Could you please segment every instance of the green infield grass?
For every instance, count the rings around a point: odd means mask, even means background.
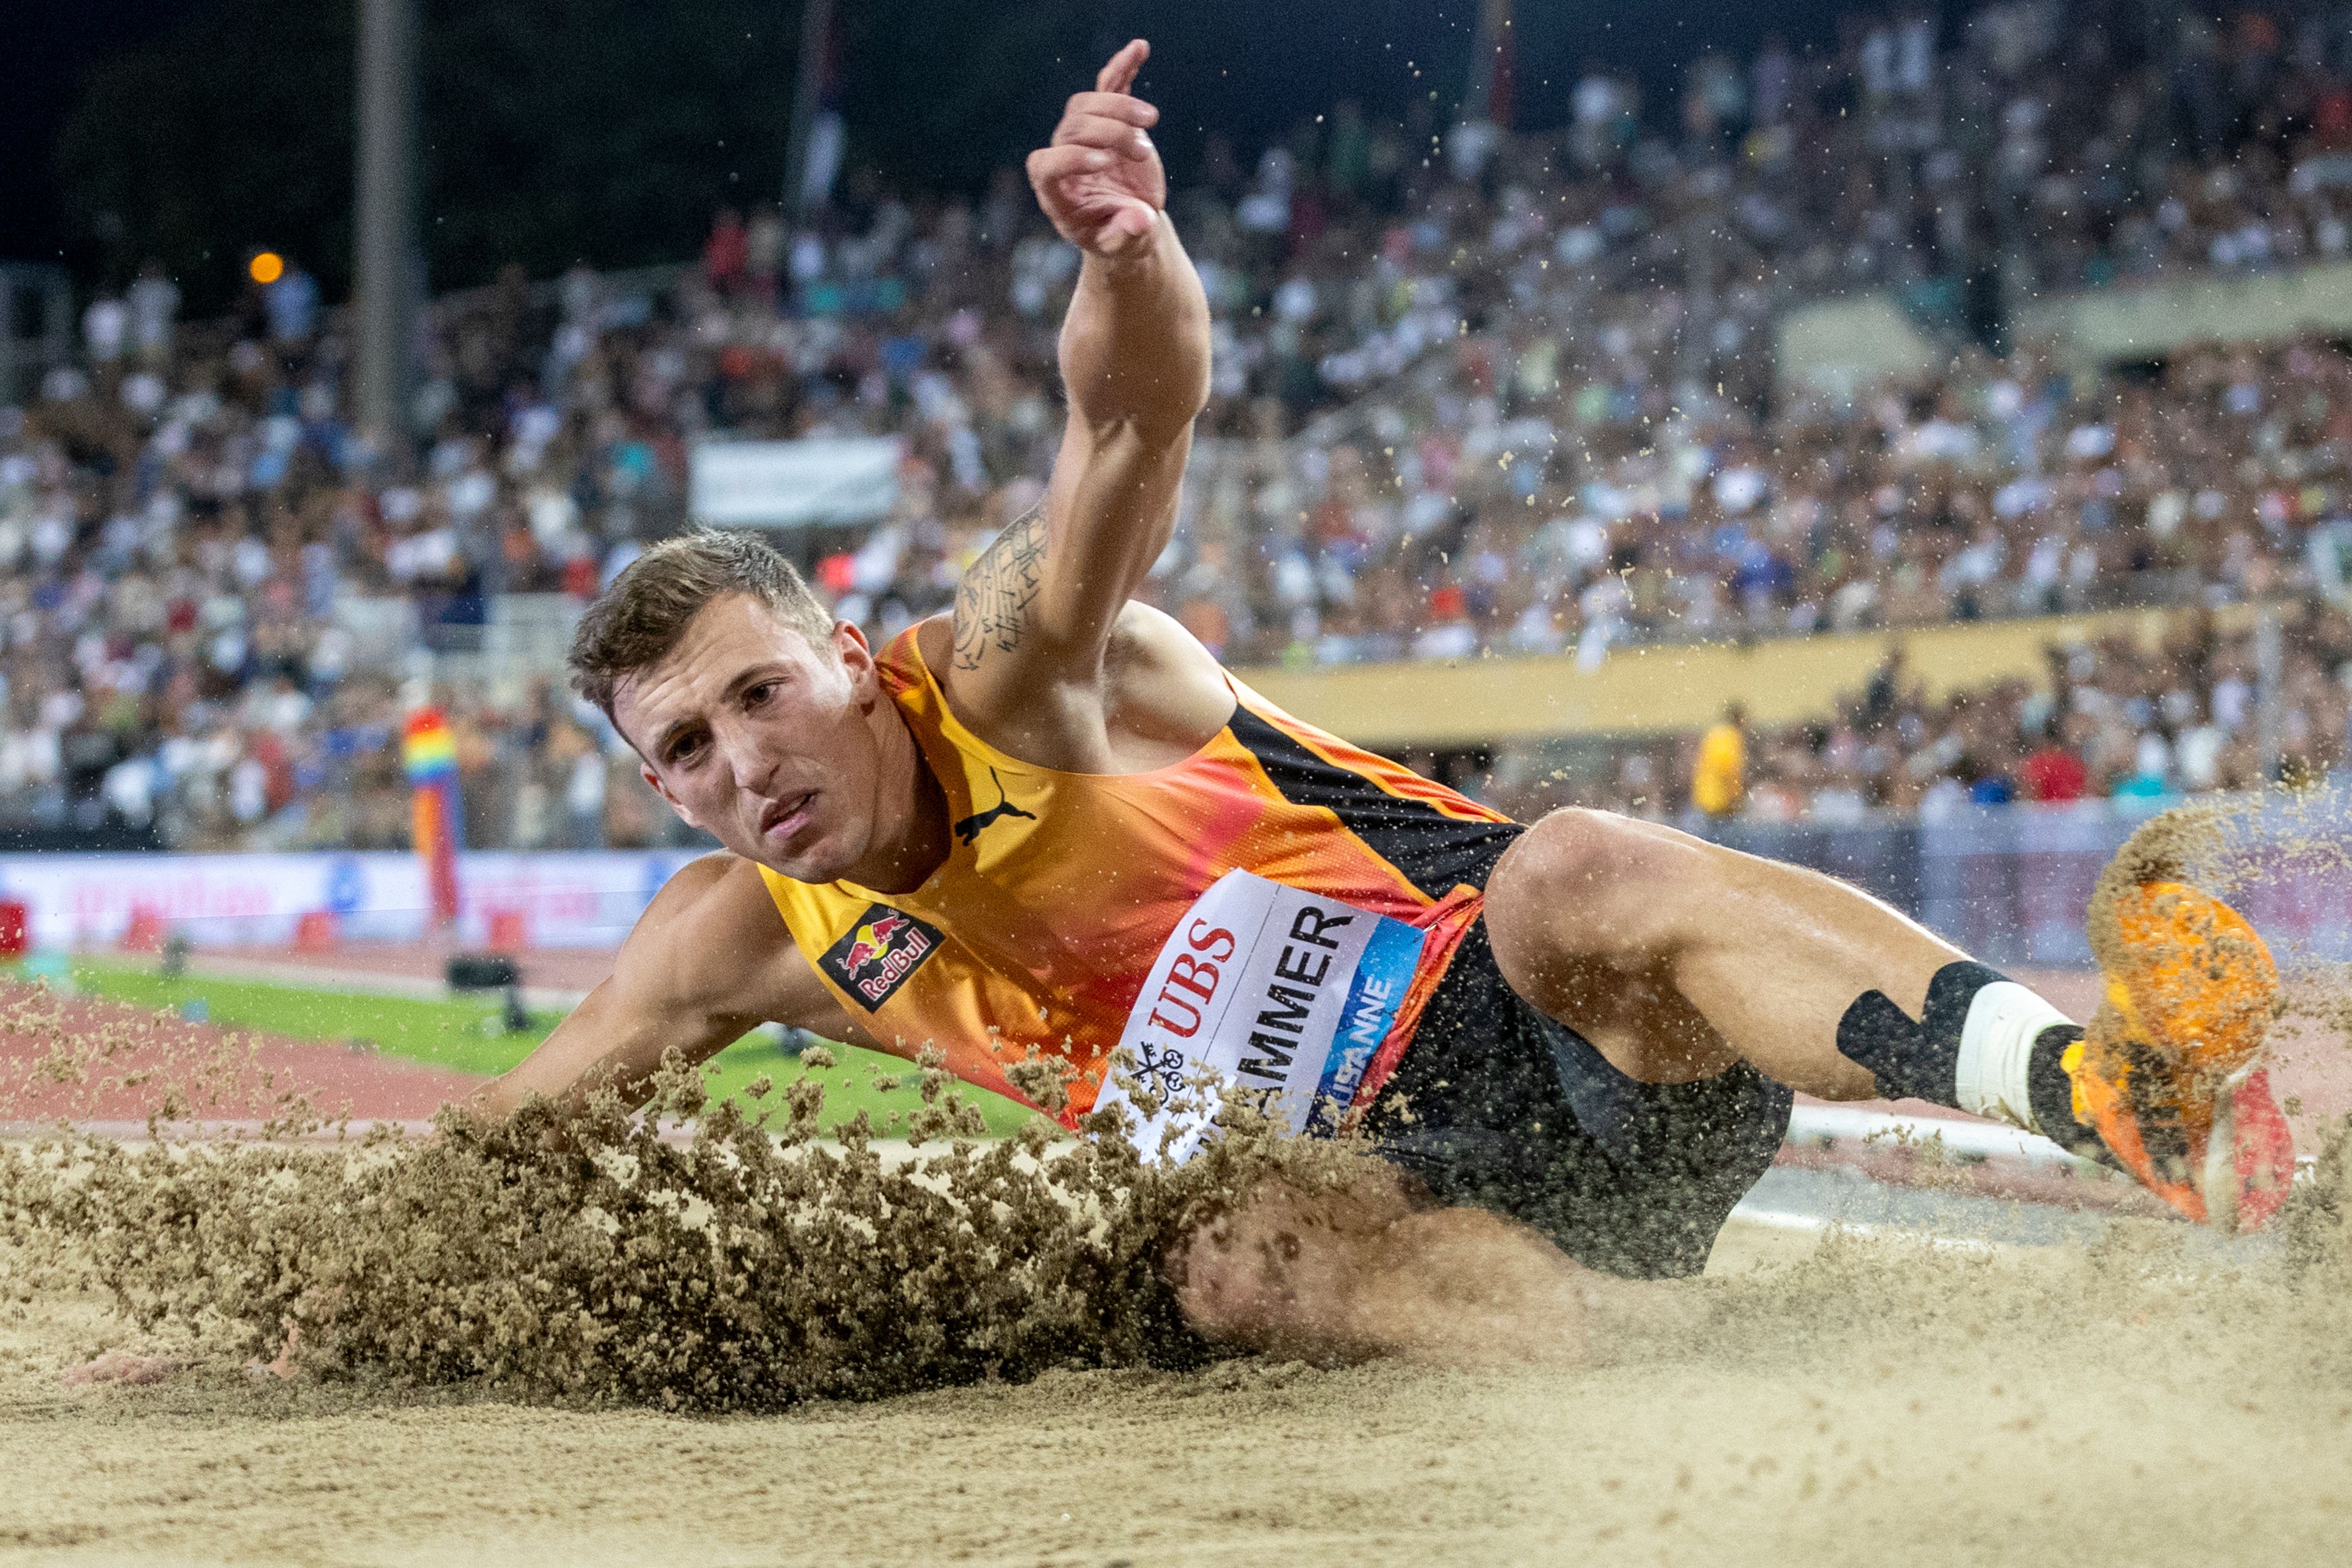
[[[111,958],[76,958],[71,964],[72,982],[81,994],[184,1015],[200,1010],[212,1023],[300,1039],[361,1043],[385,1055],[480,1075],[501,1073],[522,1059],[561,1021],[559,1013],[535,1012],[529,1029],[512,1032],[504,1027],[502,1002],[493,994],[434,999],[198,974],[166,977],[154,963]],[[877,1131],[889,1136],[919,1103],[910,1065],[878,1053],[835,1044],[838,1066],[811,1071],[825,1086],[824,1120],[829,1128],[866,1110]],[[720,1097],[737,1094],[762,1073],[782,1084],[804,1070],[765,1034],[753,1034],[730,1047],[712,1060],[711,1091]],[[962,1086],[957,1091],[980,1106],[992,1135],[1009,1134],[1034,1113],[996,1095]],[[875,1087],[894,1078],[897,1087]]]

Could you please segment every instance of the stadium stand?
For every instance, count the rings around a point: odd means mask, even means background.
[[[1344,103],[1244,166],[1219,144],[1176,205],[1216,310],[1216,377],[1180,535],[1152,579],[1158,602],[1298,709],[1381,692],[1385,740],[1519,811],[1567,800],[1683,817],[1693,736],[1735,695],[1756,710],[1745,809],[1758,820],[1825,820],[2087,795],[2151,797],[2318,774],[2344,752],[2352,628],[2338,607],[2352,558],[2352,358],[2332,337],[2331,300],[2352,247],[2352,66],[2334,7],[2294,5],[2221,24],[2101,5],[2001,5],[1975,12],[1947,55],[1918,15],[1854,26],[1838,51],[1697,60],[1669,114],[1645,114],[1633,84],[1597,74],[1573,85],[1561,131],[1375,124]],[[394,847],[408,833],[394,734],[404,705],[437,688],[457,731],[469,844],[525,848],[679,842],[609,728],[563,693],[554,668],[570,615],[646,543],[690,521],[696,451],[714,439],[901,442],[887,514],[781,535],[842,614],[883,637],[943,605],[962,563],[1036,495],[1057,427],[1052,334],[1074,266],[1010,172],[982,199],[898,196],[859,178],[806,230],[765,213],[720,215],[699,262],[653,273],[504,280],[434,304],[413,468],[358,448],[347,420],[343,324],[298,266],[220,322],[180,322],[174,286],[155,270],[82,310],[80,347],[0,414],[0,822],[25,842],[110,833],[190,848]],[[1905,322],[1917,363],[1849,385],[1778,362],[1776,331],[1808,307],[1860,304],[1854,321]],[[1564,694],[1643,650],[1702,644],[1748,649],[1675,702],[1586,711]],[[1509,659],[1530,725],[1466,737],[1411,672]],[[2142,353],[2116,302],[2235,279],[2261,279],[2268,304],[2200,306],[2200,338]],[[1922,686],[1892,634],[1958,624],[2003,636],[2003,664],[1969,686]],[[1808,686],[1772,687],[1768,644],[1800,637],[1837,653]],[[1837,359],[1839,317],[1810,353]],[[1802,712],[1757,695],[1805,689]]]

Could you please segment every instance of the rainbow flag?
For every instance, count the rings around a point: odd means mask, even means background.
[[[457,761],[454,734],[440,710],[428,707],[414,711],[404,725],[402,748],[404,771],[412,786],[413,841],[425,863],[435,924],[445,927],[454,924],[458,912],[457,853],[461,846]]]

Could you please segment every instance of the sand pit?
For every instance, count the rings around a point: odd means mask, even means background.
[[[1573,1375],[1483,1375],[1234,1363],[1183,1373],[1114,1369],[739,1419],[532,1408],[447,1393],[392,1397],[324,1384],[257,1387],[231,1368],[204,1368],[157,1387],[63,1393],[58,1366],[112,1335],[94,1302],[44,1299],[0,1327],[0,1551],[26,1561],[854,1563],[1488,1563],[1511,1559],[1748,1563],[2320,1562],[2336,1558],[2352,1510],[2352,1376],[2342,1289],[2291,1291],[2277,1283],[2275,1249],[2181,1267],[2173,1227],[2149,1227],[2097,1259],[2057,1248],[1991,1257],[1887,1242],[1784,1245],[1735,1235],[1731,1249],[1778,1259],[1735,1278],[1697,1283],[1705,1331],[1677,1342],[1635,1335],[1616,1364]]]
[[[1344,1174],[1346,1152],[1235,1133],[1177,1173],[1093,1143],[1040,1161],[1034,1146],[954,1143],[961,1116],[934,1077],[928,1173],[887,1163],[859,1140],[816,1144],[813,1085],[778,1085],[759,1128],[671,1083],[671,1110],[703,1113],[687,1143],[617,1114],[446,1127],[436,1142],[125,1147],[82,1137],[0,1146],[0,1554],[26,1561],[874,1563],[1483,1563],[1516,1559],[1738,1563],[2334,1561],[2352,1517],[2352,1184],[2342,1131],[2273,1232],[2227,1242],[2179,1224],[2118,1215],[2037,1227],[1962,1223],[2008,1212],[1984,1199],[1921,1199],[1932,1233],[1816,1234],[1735,1220],[1705,1279],[1600,1300],[1597,1363],[1576,1372],[1454,1373],[1225,1359],[1181,1332],[1153,1264],[1166,1237],[1271,1172],[1306,1184]],[[62,1374],[103,1352],[176,1358],[152,1384],[71,1386]],[[254,1376],[248,1364],[283,1350],[289,1321],[302,1325],[293,1380]]]
[[[289,1384],[253,1376],[243,1361],[269,1339],[196,1311],[142,1331],[35,1237],[0,1258],[0,1553],[34,1562],[1223,1563],[1281,1554],[1301,1562],[1487,1563],[1512,1557],[1737,1563],[2323,1561],[2335,1556],[2352,1503],[2352,1201],[2341,1146],[2302,1193],[2285,1233],[2223,1242],[2179,1224],[2112,1217],[2093,1246],[2002,1247],[1962,1234],[1807,1237],[1735,1222],[1707,1279],[1604,1307],[1601,1363],[1575,1373],[1469,1373],[1209,1359],[1151,1339],[1146,1283],[1087,1270],[1086,1228],[1029,1237],[1054,1274],[993,1298],[969,1276],[940,1293],[966,1300],[965,1347],[987,1337],[1014,1377],[852,1403],[763,1384],[766,1415],[664,1414],[641,1384],[566,1395],[510,1359],[503,1384],[387,1337],[404,1317],[448,1312],[455,1287],[543,1277],[571,1289],[562,1268],[432,1244],[373,1265],[407,1295],[388,1313],[340,1313],[305,1287],[318,1262],[277,1249],[257,1221],[288,1200],[302,1223],[336,1160],[383,1197],[404,1150],[244,1152],[310,1173],[212,1194],[211,1266],[268,1258],[270,1279],[189,1280],[190,1246],[110,1255],[110,1279],[255,1316],[278,1289],[341,1352]],[[883,1390],[954,1352],[869,1295],[877,1335],[781,1355],[790,1370]],[[648,1201],[614,1217],[683,1272],[693,1215],[660,1197],[685,1165],[630,1173]],[[190,1360],[152,1385],[68,1388],[59,1373],[100,1352],[161,1350]],[[851,1295],[898,1272],[895,1248],[823,1256],[778,1263]],[[678,1303],[604,1307],[619,1331],[706,1331],[709,1322]],[[908,1193],[873,1171],[823,1179],[819,1205]],[[709,1402],[692,1357],[655,1373]],[[564,1196],[621,1205],[607,1178],[584,1176]],[[1118,1234],[1184,1194],[1150,1191]],[[1036,1194],[1013,1182],[1001,1188],[1018,1219]],[[478,1192],[494,1234],[511,1214]]]

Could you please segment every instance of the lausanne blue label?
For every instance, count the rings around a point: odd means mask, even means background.
[[[1393,1025],[1398,1011],[1411,985],[1423,945],[1424,932],[1383,916],[1362,954],[1305,1129],[1311,1135],[1330,1135],[1349,1107],[1365,1073]]]

